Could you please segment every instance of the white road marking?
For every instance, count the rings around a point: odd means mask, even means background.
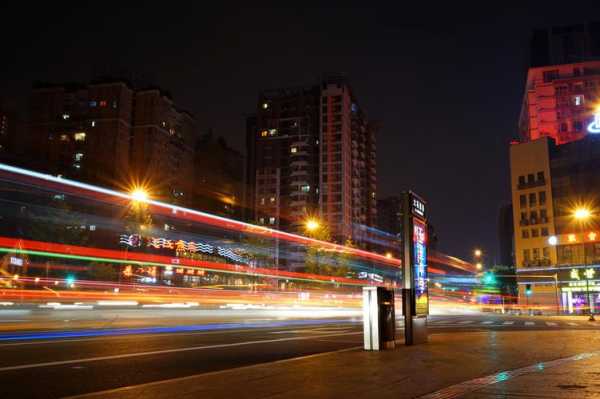
[[[535,322],[530,321],[526,321],[524,324],[527,326],[531,326],[535,325]]]
[[[69,360],[18,365],[14,366],[1,367],[0,372],[36,368],[69,364],[85,363],[145,356],[194,351],[210,349],[233,347],[280,342],[307,340],[337,336],[356,335],[363,334],[362,330],[361,332],[330,334],[302,337],[294,337],[263,340],[247,341],[234,343],[189,347],[161,350],[142,352],[96,357],[75,359]]]
[[[507,321],[503,322],[503,325],[512,325],[516,322],[512,321]]]
[[[547,326],[554,327],[558,325],[557,323],[553,322],[546,322],[546,324]]]
[[[462,321],[456,324],[464,325],[469,324],[470,324],[474,322],[473,320],[465,320],[467,321]]]
[[[480,323],[484,325],[489,325],[494,323],[494,321],[484,321]]]

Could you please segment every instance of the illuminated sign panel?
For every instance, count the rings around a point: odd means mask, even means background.
[[[597,112],[594,115],[594,120],[588,125],[587,129],[589,133],[596,134],[600,133],[600,109],[595,111]]]
[[[413,195],[412,198],[411,210],[413,215],[421,217],[425,217],[425,203]]]
[[[415,297],[415,308],[417,315],[424,315],[428,314],[428,299],[427,276],[427,251],[426,246],[427,236],[426,238],[427,231],[426,224],[417,218],[413,218],[413,270]]]

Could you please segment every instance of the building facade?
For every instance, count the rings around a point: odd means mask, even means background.
[[[265,91],[260,94],[256,114],[247,119],[247,145],[248,153],[247,170],[249,219],[268,226],[289,231],[301,231],[307,218],[316,217],[326,224],[334,240],[341,242],[351,239],[362,245],[367,241],[368,229],[376,224],[376,138],[377,125],[370,121],[359,105],[347,80],[341,76],[327,77],[320,84],[312,86]]]
[[[53,85],[37,85],[31,93],[27,134],[22,136],[20,146],[23,150],[24,166],[49,173],[127,191],[133,184],[146,184],[151,193],[166,201],[190,204],[182,199],[187,195],[191,198],[193,174],[193,148],[195,141],[195,122],[192,116],[176,108],[171,99],[158,90],[135,90],[126,83],[109,81],[89,84]]]
[[[594,119],[598,105],[600,90],[600,61],[589,61],[573,64],[554,65],[532,68],[528,71],[527,81],[519,123],[520,136],[522,141],[535,140],[542,137],[552,137],[559,145],[580,139],[589,133],[590,124],[594,123]]]
[[[557,146],[549,137],[510,146],[512,196],[513,202],[513,223],[515,227],[515,254],[519,286],[520,303],[527,303],[552,311],[556,309],[570,313],[587,311],[590,303],[592,310],[600,308],[600,235],[598,213],[600,203],[600,137],[590,135],[580,140]],[[582,218],[576,213],[584,208],[591,214]]]

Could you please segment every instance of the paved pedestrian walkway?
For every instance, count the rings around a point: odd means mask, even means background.
[[[592,381],[600,375],[600,331],[564,331],[486,331],[431,334],[429,344],[409,347],[401,345],[393,351],[369,352],[356,349],[210,373],[91,394],[83,397],[112,398],[238,398],[420,398],[424,399],[532,397],[583,398],[597,395],[600,384]],[[203,356],[197,355],[200,363]]]

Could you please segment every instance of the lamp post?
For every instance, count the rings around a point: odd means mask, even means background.
[[[573,213],[573,217],[579,222],[581,227],[586,222],[592,217],[592,212],[586,207],[577,207]],[[594,315],[592,311],[592,304],[589,287],[589,282],[590,274],[586,269],[585,273],[586,279],[586,293],[588,304],[589,321],[595,321]],[[584,237],[583,246],[583,251],[584,267],[587,267],[587,255],[585,238]]]

